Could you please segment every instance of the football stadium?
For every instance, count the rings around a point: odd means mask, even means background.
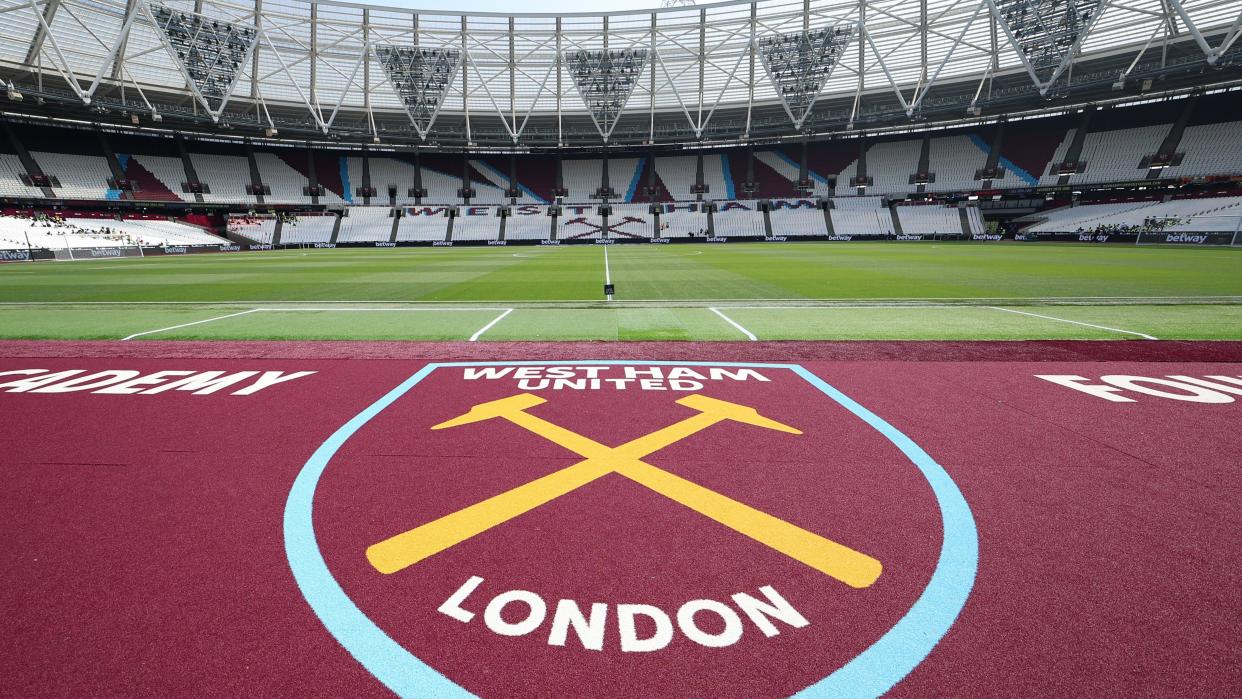
[[[1242,689],[1242,62],[1242,0],[526,0],[0,0],[0,431],[6,487],[0,490],[0,672],[5,696],[802,697],[1240,697]]]

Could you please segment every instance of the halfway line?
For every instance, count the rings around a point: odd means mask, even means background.
[[[742,333],[751,341],[757,341],[757,337],[752,333],[719,310],[713,306],[708,309],[710,310]]]
[[[1062,322],[1099,329],[1114,332],[1132,335],[1151,340],[1158,340],[1154,336],[1138,332],[1104,326],[1095,324],[1055,317],[1023,311],[993,306],[985,306],[990,309],[1034,317]]]
[[[611,284],[610,267],[609,262],[608,251],[609,245],[604,243],[603,247],[605,272],[605,285]],[[612,301],[614,296],[610,293],[606,295],[606,300]]]

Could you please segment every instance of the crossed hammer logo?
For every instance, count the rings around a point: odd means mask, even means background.
[[[647,224],[646,220],[640,217],[630,216],[625,216],[624,218],[605,225],[596,224],[590,221],[585,217],[579,217],[565,221],[566,226],[573,224],[582,224],[592,229],[584,233],[576,234],[572,237],[576,238],[589,235],[596,233],[605,234],[610,233],[634,237],[634,234],[624,231],[619,230],[620,227],[630,223]]]
[[[879,576],[883,567],[879,560],[792,524],[643,461],[645,457],[720,422],[730,421],[796,435],[802,431],[765,417],[750,407],[695,394],[678,399],[675,403],[696,410],[697,414],[616,447],[609,447],[527,412],[547,400],[533,394],[525,393],[473,406],[466,414],[435,425],[432,430],[451,428],[497,418],[506,420],[582,456],[584,460],[370,546],[365,552],[369,561],[380,573],[393,574],[609,474],[618,474],[854,588],[868,588]]]

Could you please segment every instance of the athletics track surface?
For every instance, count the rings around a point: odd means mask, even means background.
[[[1242,377],[1242,343],[1096,342],[963,343],[531,344],[0,342],[0,372],[47,370],[41,374],[0,374],[0,382],[34,380],[23,393],[0,386],[3,454],[0,669],[6,695],[383,696],[386,687],[443,695],[457,687],[482,696],[757,696],[811,693],[910,696],[1237,696],[1242,690],[1242,599],[1237,592],[1242,572],[1242,395],[1148,383],[1104,392],[1133,402],[1114,402],[1037,376],[1076,376],[1097,387],[1104,376]],[[686,434],[641,460],[690,484],[662,488],[613,471],[390,573],[380,572],[366,554],[374,544],[581,462],[568,437],[500,417],[431,430],[477,405],[523,393],[545,399],[523,412],[604,447],[642,439],[702,411],[675,401],[692,393],[743,407],[802,434],[730,419]],[[801,559],[713,519],[711,502],[675,503],[676,490],[698,486],[879,563],[874,580],[849,584]],[[37,392],[38,376],[68,370],[63,382],[103,371],[315,372],[239,396],[262,372],[204,396],[174,389],[156,393]],[[427,369],[428,362],[513,362],[575,368],[574,377],[635,378],[631,383],[523,390],[508,366]],[[641,605],[630,640],[660,637],[660,613],[672,629],[659,649],[622,648],[621,605]],[[551,645],[560,600],[573,600],[581,618]],[[734,595],[775,605],[767,587],[787,605],[756,622]],[[513,590],[530,592],[487,619],[489,602]],[[700,388],[669,390],[674,367]],[[704,599],[688,630],[677,610]],[[127,389],[144,391],[185,377],[178,373]],[[1158,392],[1204,396],[1216,402],[1176,400]],[[592,628],[602,629],[597,650],[588,647]]]

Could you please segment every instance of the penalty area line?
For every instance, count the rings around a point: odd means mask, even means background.
[[[507,308],[495,318],[470,336],[469,341],[474,342],[478,340],[480,336],[490,329],[513,311],[513,308]]]
[[[995,306],[985,306],[989,309],[1022,315],[1067,323],[1113,332],[1137,336],[1149,340],[1157,340],[1158,338],[1148,334],[1084,322],[1055,317],[1051,316]]]
[[[265,309],[253,308],[248,310],[187,323],[137,333],[121,338],[121,341],[127,341],[139,337],[173,330],[197,325],[258,312]]]
[[[710,307],[709,310],[716,314],[746,336],[751,341],[757,341],[757,337],[755,335],[715,307]]]

